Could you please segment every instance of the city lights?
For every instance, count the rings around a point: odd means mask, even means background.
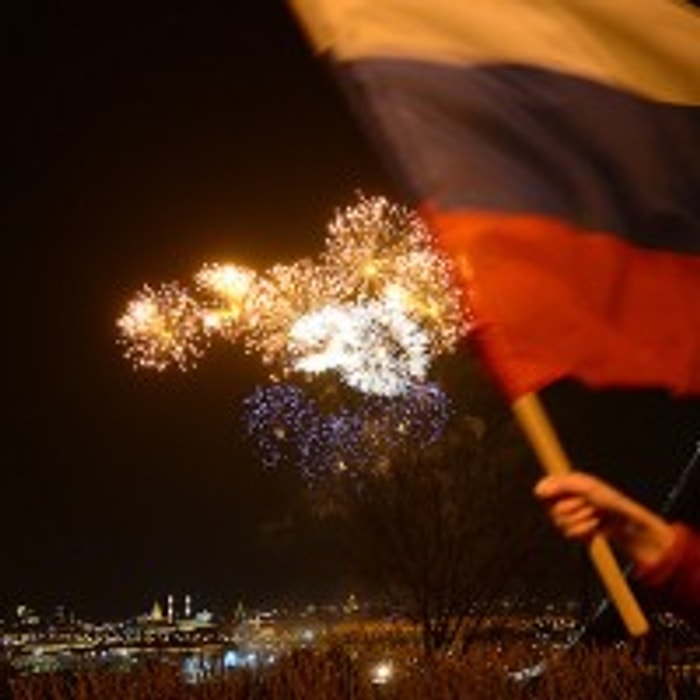
[[[391,681],[394,674],[394,669],[393,664],[389,661],[381,661],[373,666],[370,673],[372,683],[376,685],[384,685]]]

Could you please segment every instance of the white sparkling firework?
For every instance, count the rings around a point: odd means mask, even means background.
[[[328,306],[298,319],[290,329],[289,340],[294,370],[314,374],[336,370],[348,385],[364,393],[382,396],[396,396],[408,390],[412,385],[425,379],[430,363],[428,338],[421,328],[400,309],[381,302],[367,302],[361,305]]]
[[[187,290],[177,283],[166,283],[155,289],[146,284],[128,304],[125,313],[116,321],[120,334],[119,341],[124,347],[124,355],[135,367],[161,371],[170,366],[175,366],[184,371],[194,366],[203,353],[206,342],[199,305],[191,296]]]
[[[276,467],[286,464],[299,468],[304,477],[311,481],[335,474],[379,467],[400,450],[421,449],[439,440],[451,413],[449,401],[444,392],[435,384],[414,385],[411,391],[394,398],[364,396],[358,404],[343,403],[332,410],[323,410],[319,402],[300,386],[284,383],[259,387],[244,401],[247,432],[254,443],[265,467]]]

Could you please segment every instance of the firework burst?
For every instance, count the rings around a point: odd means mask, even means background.
[[[468,329],[463,317],[460,295],[454,279],[454,272],[448,259],[438,251],[426,226],[414,211],[389,202],[385,197],[360,197],[356,204],[338,212],[330,224],[321,261],[328,277],[333,280],[334,296],[338,301],[359,303],[382,300],[401,306],[404,313],[414,319],[428,334],[431,352],[435,355],[451,351]]]
[[[206,340],[202,322],[201,308],[186,289],[177,283],[171,282],[154,289],[145,285],[128,304],[125,312],[116,322],[120,334],[119,341],[124,347],[124,354],[136,367],[161,371],[170,366],[175,366],[184,371],[194,366],[205,350]]]
[[[415,213],[382,197],[360,196],[354,204],[338,211],[329,225],[323,253],[316,259],[303,259],[293,263],[274,265],[260,274],[239,265],[214,263],[205,265],[194,275],[195,295],[175,283],[154,289],[145,286],[118,323],[127,356],[138,366],[161,370],[173,364],[185,370],[201,356],[205,339],[218,337],[233,343],[240,341],[247,352],[256,355],[279,376],[286,377],[300,371],[313,376],[326,371],[337,375],[352,388],[371,395],[394,396],[425,380],[434,357],[451,351],[468,329],[463,316],[461,301],[448,260],[439,253],[425,225]]]
[[[412,385],[425,379],[430,362],[428,338],[418,325],[400,310],[379,302],[368,302],[362,305],[328,306],[298,319],[289,332],[289,346],[294,359],[292,365],[295,370],[312,374],[336,371],[348,385],[364,393],[383,396],[395,396],[404,392]]]
[[[247,268],[232,264],[209,263],[203,266],[194,276],[195,285],[205,299],[202,314],[205,331],[211,334],[220,334],[232,342],[244,331],[246,323],[246,313],[251,297],[250,293],[255,283],[256,273]]]
[[[277,366],[284,370],[289,369],[289,356],[288,339],[291,328],[298,319],[333,299],[332,283],[322,269],[310,259],[303,259],[288,265],[276,264],[257,278],[249,293],[250,302],[246,310],[244,344],[247,351],[258,354],[264,364]]]
[[[285,463],[299,468],[303,476],[310,481],[336,474],[381,467],[399,451],[409,448],[424,448],[440,438],[451,413],[449,401],[444,392],[435,384],[414,385],[410,391],[394,398],[357,395],[354,401],[338,401],[329,406],[300,387],[289,383],[275,383],[268,386],[258,388],[244,401],[247,431],[266,467],[277,467]]]

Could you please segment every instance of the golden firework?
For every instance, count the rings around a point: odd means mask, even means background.
[[[242,330],[245,323],[244,318],[251,288],[254,284],[256,273],[248,268],[229,263],[207,263],[194,276],[195,284],[206,300],[203,306],[202,316],[205,332],[220,334],[233,341]]]
[[[126,312],[116,321],[120,335],[119,341],[124,347],[124,354],[136,367],[161,371],[170,366],[175,366],[184,371],[194,366],[203,353],[206,340],[202,322],[201,308],[185,288],[173,281],[154,289],[146,284],[127,305]]]

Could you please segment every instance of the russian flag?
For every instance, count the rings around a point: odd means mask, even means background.
[[[569,375],[595,387],[663,387],[679,395],[700,394],[700,13],[687,2],[667,0],[289,0],[318,50],[329,57],[361,118],[411,200],[430,221],[441,245],[457,262],[486,356],[512,399]]]

